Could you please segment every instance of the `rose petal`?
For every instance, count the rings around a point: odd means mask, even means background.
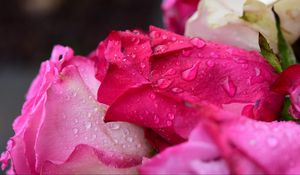
[[[42,170],[41,174],[137,174],[136,169],[136,167],[128,168],[116,168],[112,166],[110,166],[104,163],[105,162],[104,157],[105,159],[105,151],[101,152],[90,147],[85,145],[78,145],[69,157],[65,162],[61,164],[57,164],[49,161],[44,164]]]
[[[161,7],[163,11],[163,17],[164,23],[167,29],[173,32],[180,34],[184,34],[184,32],[185,24],[188,19],[197,9],[197,5],[199,1],[200,0],[164,0],[161,6]]]
[[[219,106],[227,106],[231,105],[232,112],[242,113],[244,107],[253,105],[253,110],[254,118],[261,120],[265,120],[270,121],[276,118],[282,104],[282,95],[276,94],[270,91],[270,86],[275,80],[277,76],[272,67],[256,52],[248,52],[244,50],[214,43],[204,41],[198,38],[194,38],[189,41],[195,46],[192,49],[182,50],[173,54],[163,55],[156,55],[156,59],[151,60],[152,65],[151,80],[157,91],[166,93],[172,96],[180,97],[186,100],[198,103],[204,100]],[[233,104],[238,106],[238,108],[232,106]]]
[[[100,70],[103,66],[105,61],[100,61],[104,57],[109,64],[108,72],[106,74],[98,93],[98,100],[103,103],[107,104],[111,104],[116,98],[126,91],[130,86],[136,86],[149,82],[147,81],[150,69],[149,60],[151,54],[150,41],[148,37],[140,33],[127,31],[125,32],[112,32],[109,36],[104,42],[100,44],[99,48],[97,51],[100,58],[99,64],[97,65],[98,69],[98,76],[102,76],[103,72]],[[98,79],[103,79],[100,77],[98,77]]]
[[[64,163],[77,145],[82,144],[87,144],[97,149],[105,150],[112,156],[117,156],[130,159],[130,162],[124,162],[114,165],[117,167],[137,165],[141,160],[143,155],[149,151],[146,143],[143,139],[143,131],[128,124],[115,123],[105,126],[101,118],[105,113],[106,107],[96,102],[88,88],[85,84],[75,66],[66,66],[61,73],[61,78],[56,82],[51,87],[47,92],[47,99],[45,112],[45,116],[43,120],[43,124],[39,130],[36,145],[36,153],[38,158],[37,163],[38,171],[46,160],[57,163]]]

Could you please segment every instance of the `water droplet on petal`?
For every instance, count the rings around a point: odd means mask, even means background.
[[[108,125],[110,129],[114,130],[118,130],[120,127],[120,125],[116,123],[109,123]]]
[[[154,53],[158,54],[156,53],[162,53],[166,51],[168,47],[165,45],[159,45],[154,48]]]
[[[175,117],[175,115],[171,113],[169,113],[168,116],[170,120],[173,120]]]
[[[140,64],[141,68],[145,68],[146,66],[146,64],[142,62]]]
[[[272,137],[271,137],[267,139],[268,144],[270,147],[274,147],[278,145],[278,140],[276,138]]]
[[[165,40],[169,37],[167,35],[163,34],[162,37],[163,40]]]
[[[177,38],[173,36],[171,40],[175,42],[177,39]]]
[[[92,125],[92,123],[91,122],[87,122],[85,125],[86,129],[90,129]]]
[[[174,93],[179,93],[183,92],[183,89],[175,87],[170,90]]]
[[[131,56],[132,58],[136,58],[136,54],[132,53],[131,52]]]
[[[156,97],[154,93],[151,93],[150,96],[151,99],[155,99]]]
[[[211,60],[209,60],[206,62],[207,66],[211,67],[214,66],[214,62]]]
[[[151,33],[150,31],[150,36],[155,39],[156,38],[160,37],[160,34],[156,31],[152,31]]]
[[[189,50],[182,50],[182,55],[187,57],[191,55],[191,51]]]
[[[159,79],[157,82],[158,87],[162,89],[168,88],[171,84],[172,82],[172,80],[164,79]]]
[[[73,131],[74,134],[76,134],[80,131],[76,128],[74,128]]]
[[[193,38],[192,40],[191,38],[191,43],[195,46],[199,48],[203,48],[205,46],[205,42],[202,40],[198,38]]]
[[[199,62],[198,62],[195,64],[190,68],[189,68],[186,70],[182,72],[182,78],[187,81],[191,81],[195,79],[197,75],[199,66]]]
[[[259,68],[255,67],[254,70],[255,68],[255,72],[256,76],[259,76],[261,74],[261,70]]]
[[[163,75],[164,76],[171,75],[175,75],[176,74],[176,70],[172,68],[168,69]]]
[[[166,126],[171,126],[172,124],[172,122],[168,120],[166,124],[168,125]]]
[[[126,140],[131,143],[133,142],[133,138],[131,137],[127,137],[127,139]]]
[[[157,124],[161,121],[160,120],[157,115],[154,115],[154,123]]]
[[[225,81],[223,83],[223,88],[230,97],[234,96],[236,92],[236,87],[233,83],[231,79],[228,77],[226,77]]]

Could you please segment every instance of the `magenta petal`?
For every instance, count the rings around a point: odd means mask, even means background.
[[[300,118],[300,64],[296,64],[289,67],[281,73],[281,74],[272,87],[273,90],[283,94],[285,95],[289,95],[290,96],[291,104],[292,104],[289,110],[293,117],[298,118]]]
[[[148,78],[150,71],[150,65],[149,61],[151,53],[150,41],[148,37],[144,35],[139,32],[131,32],[127,31],[125,32],[112,32],[106,40],[99,45],[97,52],[99,59],[97,66],[98,71],[97,76],[99,76],[98,79],[103,79],[102,84],[99,90],[98,95],[98,100],[103,103],[107,104],[111,104],[115,99],[127,90],[130,86],[136,87],[140,85],[148,82]],[[101,78],[104,74],[101,67],[105,67],[105,64],[108,64],[108,68],[104,78]]]
[[[131,89],[127,91],[114,102],[109,108],[105,116],[105,121],[124,121],[136,124],[144,127],[151,128],[158,133],[163,137],[173,144],[184,140],[174,132],[173,125],[173,121],[178,111],[177,106],[179,103],[165,96],[153,92],[150,85],[145,85],[140,87]],[[188,113],[185,114],[188,115]]]
[[[171,52],[175,52],[180,50],[182,49],[186,49],[191,48],[194,46],[188,41],[190,40],[186,37],[161,29],[154,26],[150,26],[149,29],[151,41],[151,46],[153,50],[153,52],[152,56],[158,55],[162,55],[167,54]]]
[[[184,34],[184,32],[185,24],[189,17],[197,10],[197,6],[200,0],[164,0],[161,6],[161,7],[163,11],[163,17],[164,23],[167,29],[173,32],[175,32],[179,34]]]
[[[253,110],[254,118],[260,120],[272,121],[277,117],[282,105],[283,96],[270,91],[271,84],[275,81],[278,76],[270,65],[266,62],[262,56],[255,52],[249,52],[245,50],[224,45],[204,41],[198,38],[192,38],[189,42],[193,44],[192,49],[183,49],[176,53],[164,55],[157,55],[155,59],[152,59],[152,64],[151,81],[157,91],[166,93],[171,96],[175,96],[198,104],[202,101],[207,101],[241,115],[245,106],[253,105]]]
[[[128,168],[117,168],[112,165],[109,165],[109,161],[107,160],[106,159],[105,150],[102,152],[86,145],[78,145],[74,150],[67,160],[63,163],[61,164],[57,164],[54,162],[47,161],[43,166],[41,173],[42,174],[136,174],[136,167]],[[121,157],[115,157],[117,158],[112,158],[114,159],[118,159]],[[115,160],[111,161],[115,163]]]

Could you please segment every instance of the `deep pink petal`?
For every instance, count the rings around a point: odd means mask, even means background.
[[[149,33],[151,40],[151,45],[153,52],[152,56],[159,55],[163,55],[174,52],[179,51],[182,49],[186,49],[194,47],[193,46],[189,41],[189,39],[183,36],[175,34],[176,33],[171,32],[158,28],[154,26],[150,26],[149,29]]]
[[[175,32],[179,34],[184,34],[184,32],[185,24],[189,17],[197,10],[197,6],[200,0],[164,0],[161,7],[163,11],[163,17],[164,23],[167,29],[173,32]]]
[[[198,103],[204,100],[224,108],[233,109],[232,112],[242,113],[244,107],[252,105],[253,109],[254,118],[261,120],[265,120],[269,121],[273,120],[277,117],[282,105],[283,96],[270,91],[270,86],[276,79],[278,75],[274,71],[272,67],[266,62],[262,56],[255,52],[249,52],[241,49],[219,44],[204,41],[198,38],[189,39],[194,47],[187,49],[183,49],[176,53],[165,55],[156,55],[156,59],[152,59],[152,65],[151,80],[154,86],[158,91],[167,93],[168,95],[180,97],[186,100]]]
[[[149,61],[151,53],[150,40],[147,36],[137,31],[131,32],[128,31],[124,32],[113,32],[108,36],[106,40],[99,45],[97,52],[99,59],[97,63],[97,68],[98,70],[97,75],[99,80],[103,79],[102,84],[99,90],[98,95],[98,100],[103,103],[107,104],[111,104],[116,98],[126,91],[129,87],[134,86],[138,86],[147,82],[150,71],[150,65]],[[104,72],[103,70],[102,67],[104,67]],[[105,72],[106,68],[108,70]],[[105,77],[102,76],[105,74]]]

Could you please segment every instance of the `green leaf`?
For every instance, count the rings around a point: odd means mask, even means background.
[[[281,120],[286,121],[298,121],[300,120],[296,119],[292,116],[291,115],[289,112],[289,108],[291,104],[290,98],[289,97],[285,97],[283,109],[281,113]]]
[[[277,72],[282,72],[282,68],[278,58],[271,48],[266,39],[260,32],[259,35],[259,44],[261,51],[261,53],[265,58],[273,67]]]
[[[281,30],[281,26],[280,19],[278,15],[273,8],[273,12],[275,16],[277,32],[278,42],[278,47],[279,55],[281,63],[283,69],[285,69],[291,65],[294,64],[296,64],[296,57],[291,46],[286,40]]]

